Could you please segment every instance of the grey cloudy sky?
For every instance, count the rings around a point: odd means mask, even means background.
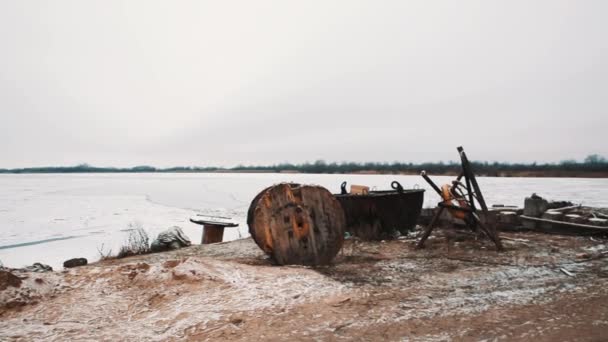
[[[287,161],[430,161],[458,159],[454,147],[462,144],[473,159],[511,161],[557,161],[569,158],[583,159],[589,153],[608,155],[606,136],[608,125],[608,1],[136,1],[40,1],[0,0],[0,168],[87,163],[103,166],[264,164]]]

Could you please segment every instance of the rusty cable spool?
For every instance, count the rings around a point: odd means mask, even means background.
[[[346,222],[344,212],[340,204],[328,190],[319,186],[282,183],[265,189],[256,196],[249,207],[247,221],[250,233],[257,245],[269,255],[280,265],[290,264],[317,265],[330,263],[337,254],[343,245]]]

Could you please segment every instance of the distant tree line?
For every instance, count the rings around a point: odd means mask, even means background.
[[[76,166],[58,167],[54,166],[26,168],[6,169],[0,169],[0,173],[11,173],[15,174],[24,173],[144,173],[167,172],[209,172],[221,170],[221,168],[215,167],[182,167],[160,168],[149,166],[137,166],[129,168],[103,167],[97,167],[86,164],[81,164]]]
[[[346,162],[338,163],[327,163],[321,159],[313,163],[295,164],[286,163],[270,166],[237,166],[231,170],[238,171],[254,171],[283,172],[288,171],[306,173],[350,173],[373,172],[390,174],[401,173],[418,173],[424,170],[431,174],[457,174],[461,169],[461,161],[414,163],[404,163],[400,162],[386,163],[369,162],[365,163]],[[520,172],[608,172],[608,159],[595,154],[588,156],[582,163],[575,160],[567,160],[557,163],[516,163],[477,161],[471,162],[476,173],[491,176],[500,176],[503,172],[507,175]]]
[[[321,159],[312,163],[308,162],[301,164],[285,163],[267,166],[246,166],[240,165],[232,168],[210,167],[197,167],[183,166],[167,168],[158,168],[150,166],[138,166],[130,168],[96,167],[85,164],[69,167],[44,167],[9,169],[0,169],[0,173],[152,173],[197,172],[289,172],[312,173],[358,173],[371,172],[389,174],[403,173],[408,174],[416,174],[425,169],[429,174],[457,174],[460,170],[460,162],[452,161],[447,162],[407,163],[400,162],[386,163],[371,162],[363,163],[350,162],[334,163],[327,163]],[[485,162],[476,161],[472,162],[473,168],[477,174],[491,176],[507,176],[530,172],[540,175],[546,174],[555,176],[564,175],[571,175],[575,173],[604,173],[608,174],[608,160],[601,156],[594,154],[588,156],[582,163],[575,160],[567,160],[557,163],[523,163]]]

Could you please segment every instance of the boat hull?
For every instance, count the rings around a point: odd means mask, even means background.
[[[394,237],[398,231],[401,235],[406,234],[414,228],[422,208],[424,197],[424,189],[408,189],[400,191],[373,191],[368,194],[360,195],[342,194],[334,195],[340,203],[345,213],[347,225],[347,231],[353,235],[365,240],[379,240]]]

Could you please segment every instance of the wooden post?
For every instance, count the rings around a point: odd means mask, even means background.
[[[225,226],[205,224],[204,226],[202,238],[202,244],[208,244],[222,242],[223,240],[224,227]]]

